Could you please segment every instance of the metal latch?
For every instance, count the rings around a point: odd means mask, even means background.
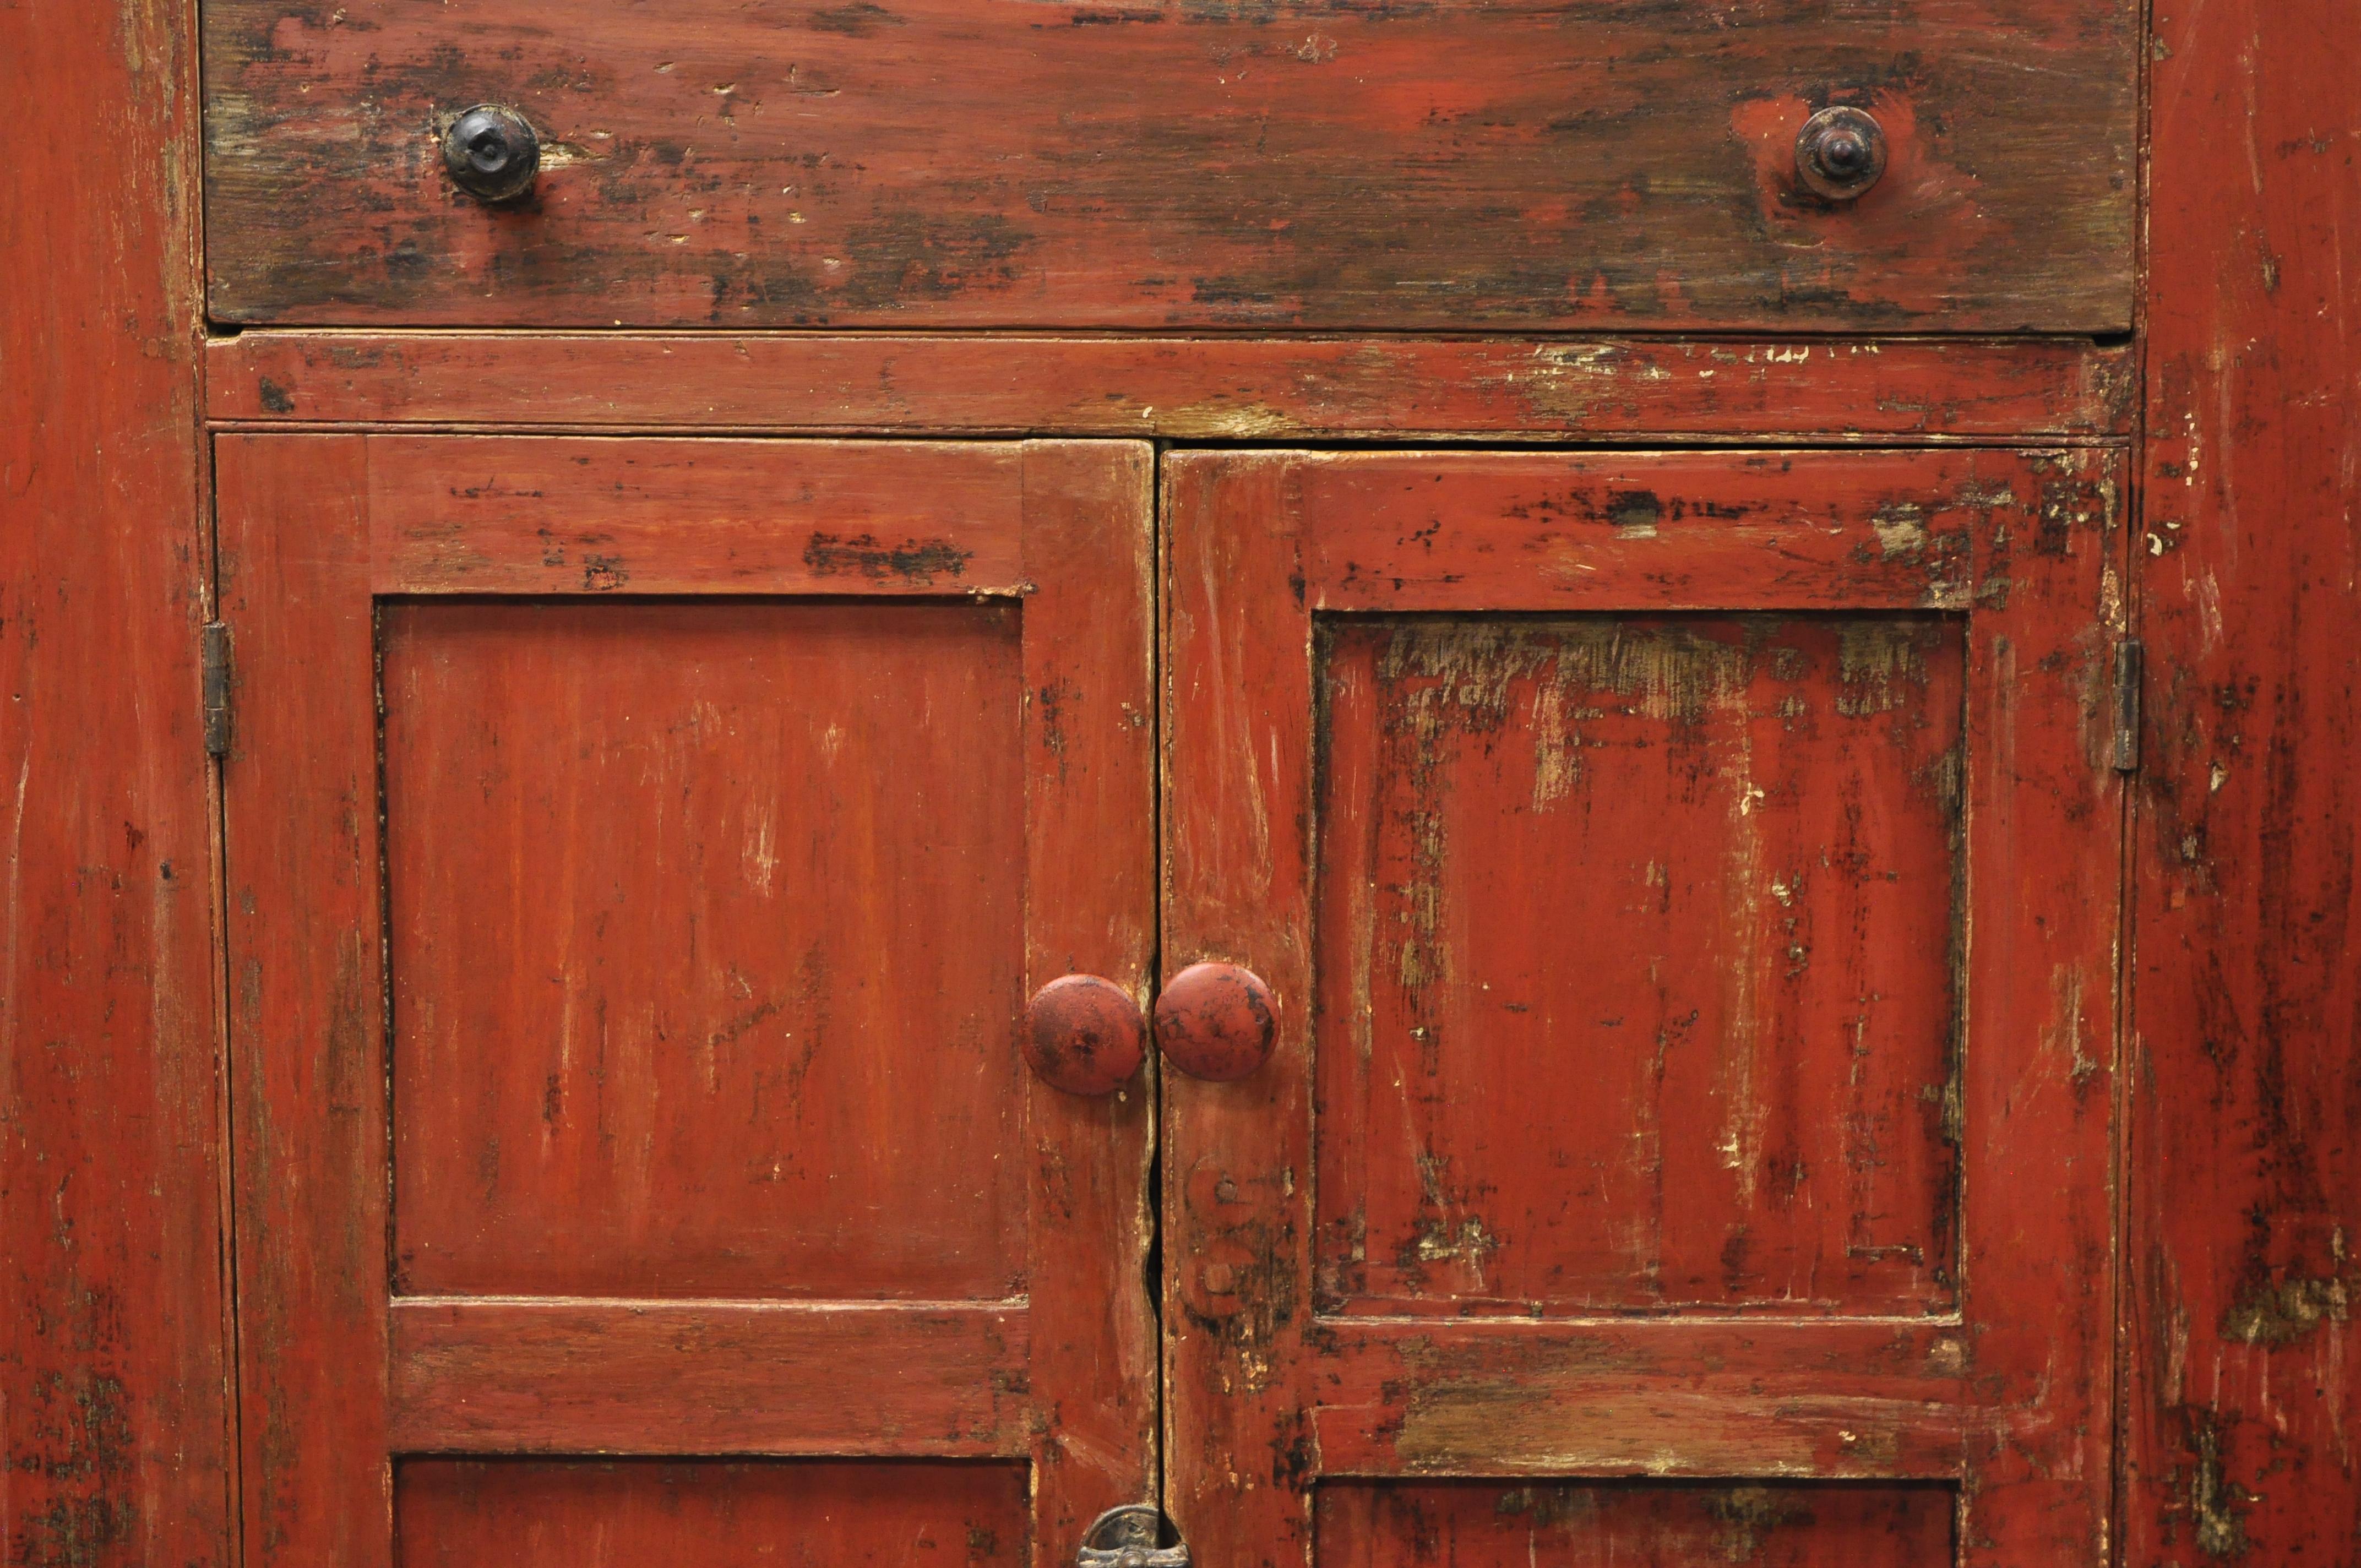
[[[1115,1508],[1101,1515],[1086,1531],[1076,1559],[1079,1568],[1188,1568],[1191,1561],[1187,1545],[1177,1539],[1169,1546],[1160,1543],[1166,1530],[1161,1511],[1151,1505],[1134,1505]]]

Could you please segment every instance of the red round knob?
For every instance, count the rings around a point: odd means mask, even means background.
[[[1145,1026],[1133,995],[1108,980],[1088,974],[1072,974],[1051,981],[1034,995],[1027,1006],[1025,1054],[1035,1073],[1052,1087],[1076,1095],[1099,1096],[1110,1093],[1137,1073],[1145,1056]]]
[[[1226,963],[1202,962],[1181,970],[1164,989],[1155,1007],[1155,1032],[1159,1049],[1176,1069],[1192,1077],[1212,1081],[1232,1081],[1252,1074],[1269,1058],[1275,1043],[1277,1005],[1268,986],[1250,970]]]

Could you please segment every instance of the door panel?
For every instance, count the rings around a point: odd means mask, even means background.
[[[1278,995],[1279,1047],[1261,1073],[1231,1084],[1167,1080],[1168,1500],[1207,1561],[1728,1560],[1731,1528],[1777,1560],[2084,1563],[2103,1550],[2109,1463],[2110,1156],[2119,801],[2109,715],[2120,477],[2114,454],[1958,451],[1759,455],[1180,454],[1169,461],[1166,973],[1212,959],[1255,970]]]
[[[1147,449],[1133,443],[913,445],[286,435],[224,437],[218,451],[225,601],[247,700],[225,784],[239,1147],[238,1252],[248,1537],[260,1562],[393,1562],[552,1560],[666,1544],[727,1560],[824,1546],[830,1560],[899,1560],[914,1538],[976,1562],[1064,1559],[1098,1510],[1153,1495],[1154,1345],[1143,1281],[1150,1119],[1147,1081],[1088,1101],[1042,1087],[1021,1066],[1018,1025],[1031,988],[1079,970],[1142,995],[1153,938]]]
[[[1324,626],[1315,653],[1327,760],[1317,782],[1315,1015],[1337,1030],[1315,1054],[1318,1306],[1323,1311],[1549,1314],[1750,1307],[1873,1314],[1942,1311],[1953,1302],[1951,969],[1963,678],[1959,618],[1597,617],[1574,620],[1355,619]],[[1581,1094],[1532,1092],[1553,1074],[1573,1075]]]
[[[1005,1038],[1024,995],[1020,627],[1013,603],[390,603],[380,614],[391,974],[394,978],[395,1288],[404,1295],[452,1293],[994,1300],[1024,1294],[1027,1170],[998,1155],[1023,1139],[1027,1076]],[[893,1160],[843,1157],[862,1147],[895,1150]]]

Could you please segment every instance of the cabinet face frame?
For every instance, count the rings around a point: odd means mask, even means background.
[[[1291,1565],[1313,1560],[1313,1496],[1321,1481],[1476,1477],[1813,1477],[1956,1487],[1960,1563],[2081,1563],[2103,1554],[2109,1509],[2114,1275],[2112,1166],[2121,804],[2109,702],[2119,609],[2123,455],[2087,450],[1742,454],[1181,453],[1166,460],[1164,973],[1215,958],[1258,972],[1279,997],[1278,1052],[1257,1077],[1221,1085],[1168,1076],[1164,1105],[1168,1508],[1206,1561]],[[1321,623],[1352,615],[1632,615],[1901,611],[1957,616],[1965,634],[1964,950],[1958,1310],[1910,1319],[1683,1312],[1520,1321],[1323,1315],[1316,1273],[1314,1036]],[[1613,498],[1646,491],[1663,525],[1621,527]],[[1924,530],[1902,546],[1878,530],[1901,515]],[[1530,1093],[1576,1088],[1537,1070]]]
[[[1031,1466],[1014,1555],[1060,1562],[1099,1510],[1154,1496],[1155,1343],[1144,1278],[1154,1075],[1101,1100],[1063,1095],[1013,1068],[1006,1157],[1024,1162],[1023,1293],[1005,1299],[768,1299],[394,1294],[388,956],[379,607],[554,601],[594,609],[621,591],[668,606],[928,603],[1017,620],[1016,767],[1024,929],[973,935],[1017,943],[1027,990],[1074,970],[1103,974],[1145,1001],[1154,943],[1150,452],[1142,443],[859,444],[333,434],[223,435],[217,444],[223,614],[234,630],[239,722],[225,776],[243,1506],[249,1562],[381,1568],[394,1561],[396,1455],[869,1457]],[[422,1507],[455,1507],[444,1476]]]

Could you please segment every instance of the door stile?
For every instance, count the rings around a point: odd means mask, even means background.
[[[1168,455],[1162,511],[1167,523],[1164,979],[1202,959],[1235,962],[1261,975],[1278,1002],[1272,1058],[1248,1080],[1210,1084],[1173,1073],[1165,1081],[1166,1503],[1198,1561],[1237,1567],[1304,1563],[1311,1544],[1309,1498],[1316,1455],[1303,1368],[1309,1338],[1312,1222],[1312,624],[1291,464],[1283,454]]]
[[[247,1548],[259,1560],[384,1568],[390,1563],[391,1497],[386,1466],[354,1464],[353,1454],[386,1453],[389,1266],[387,1061],[374,630],[366,521],[368,444],[357,436],[224,437],[216,444],[222,614],[236,625],[239,683],[247,690],[224,786],[235,1156],[234,1229],[240,1307],[241,1508]]]
[[[1066,974],[1094,974],[1115,982],[1146,1009],[1155,948],[1152,448],[1138,443],[1042,441],[1023,447],[1024,739],[1027,773],[1027,993]],[[1154,1229],[1148,1178],[1155,1137],[1156,1072],[1152,1062],[1129,1084],[1103,1098],[1077,1097],[1028,1077],[1031,1158],[1030,1380],[1040,1414],[1033,1431],[1033,1562],[1041,1568],[1070,1560],[1092,1519],[1106,1509],[1157,1497],[1158,1349],[1146,1267]]]
[[[2112,694],[2115,642],[2125,629],[2118,573],[2127,467],[2118,449],[2077,449],[2031,456],[2032,494],[2012,497],[2005,526],[1980,528],[1969,633],[1968,937],[1962,1086],[1961,1311],[1967,1382],[1989,1390],[1990,1418],[1970,1418],[1961,1484],[1960,1562],[1978,1567],[2107,1561],[2113,1464],[2114,1245],[2114,1100],[2118,1060],[2123,776],[2114,770]]]

